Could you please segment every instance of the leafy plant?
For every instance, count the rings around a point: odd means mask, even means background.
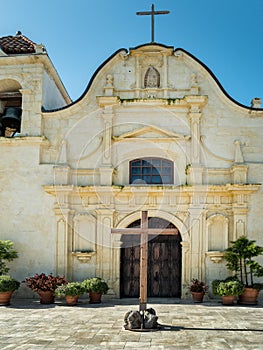
[[[217,289],[217,294],[221,296],[237,296],[242,294],[244,289],[244,285],[239,281],[230,281],[232,280],[224,282],[225,281],[223,281],[218,284]]]
[[[31,289],[36,292],[41,291],[52,291],[54,292],[58,286],[62,285],[67,283],[67,280],[63,277],[58,276],[54,276],[51,274],[47,275],[44,273],[40,273],[42,274],[37,274],[34,276],[26,278],[25,281],[26,285]]]
[[[212,291],[214,295],[218,295],[217,289],[219,285],[222,281],[217,279],[218,280],[213,280],[212,283]]]
[[[218,295],[218,293],[217,289],[220,283],[223,282],[235,281],[239,281],[238,277],[236,276],[231,276],[227,277],[227,278],[223,280],[219,280],[217,279],[212,281],[212,291],[214,295]]]
[[[69,282],[69,283],[58,286],[55,291],[55,296],[60,297],[58,298],[65,297],[66,295],[71,296],[81,296],[86,291],[84,286],[83,283],[79,282]]]
[[[263,254],[263,247],[256,245],[254,240],[249,240],[247,237],[243,236],[235,241],[231,241],[232,245],[225,250],[225,254],[224,256],[227,262],[227,267],[230,271],[234,271],[237,276],[242,283],[247,287],[254,287],[254,277],[263,277],[263,268],[257,261],[252,259],[252,258]]]
[[[99,277],[95,277],[93,278],[84,280],[83,283],[84,289],[85,287],[86,292],[90,292],[102,294],[106,294],[109,288],[106,282],[100,278]]]
[[[193,292],[201,292],[206,293],[208,291],[208,287],[204,282],[200,281],[197,279],[192,279],[192,281],[190,287],[190,291]]]
[[[12,261],[19,256],[17,252],[14,248],[14,244],[12,241],[8,240],[0,240],[0,275],[5,275],[9,270],[9,269],[6,264],[6,261]]]
[[[0,278],[0,292],[14,291],[18,289],[20,285],[20,282],[7,275],[1,275]]]

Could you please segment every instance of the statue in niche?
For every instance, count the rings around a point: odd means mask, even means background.
[[[150,66],[147,71],[145,75],[144,83],[144,87],[147,88],[159,88],[160,86],[160,74],[157,69],[152,66]]]

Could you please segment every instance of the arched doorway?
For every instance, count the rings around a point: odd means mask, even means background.
[[[150,297],[181,297],[181,268],[182,264],[181,241],[181,236],[179,230],[177,235],[165,235],[149,236],[148,247],[148,280],[147,295]],[[121,253],[121,270],[120,297],[139,297],[140,273],[140,235],[129,235],[122,235],[121,242],[122,242]],[[148,228],[176,228],[173,224],[163,219],[155,217],[148,217]],[[140,227],[141,222],[140,218],[128,226],[129,228],[136,227]]]

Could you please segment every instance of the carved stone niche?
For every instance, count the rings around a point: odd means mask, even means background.
[[[206,256],[210,258],[213,263],[221,263],[224,258],[224,251],[227,247],[228,243],[228,233],[229,219],[223,215],[217,213],[207,218],[207,249]]]
[[[144,79],[144,87],[147,88],[159,88],[160,86],[160,74],[158,70],[155,67],[151,66],[150,66],[146,72]]]

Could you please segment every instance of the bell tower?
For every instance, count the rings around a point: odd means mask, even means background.
[[[47,109],[49,110],[61,108],[71,102],[71,100],[53,66],[48,56],[44,45],[34,43],[19,31],[13,36],[0,37],[0,55],[1,59],[0,66],[0,137],[11,138],[18,136],[43,136],[42,111]]]

